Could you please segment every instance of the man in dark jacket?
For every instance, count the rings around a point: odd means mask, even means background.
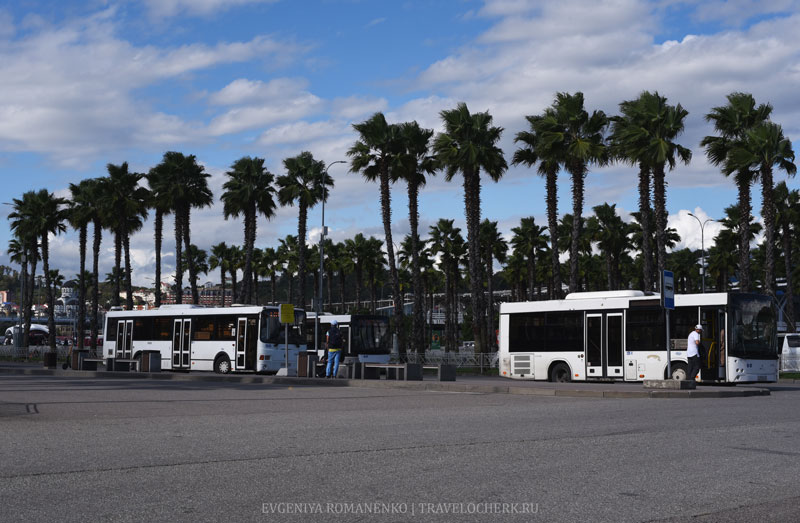
[[[334,378],[337,376],[343,345],[343,340],[341,332],[338,327],[338,321],[334,320],[331,323],[331,327],[327,334],[327,338],[328,360],[326,370],[326,378]]]

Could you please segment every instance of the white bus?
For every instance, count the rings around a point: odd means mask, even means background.
[[[141,359],[143,351],[160,351],[162,370],[187,371],[214,371],[221,374],[236,371],[253,371],[263,373],[274,373],[286,365],[285,326],[279,323],[279,307],[273,306],[204,307],[192,305],[164,305],[157,309],[141,311],[109,311],[106,316],[104,354],[106,358]],[[295,323],[288,328],[289,370],[296,369],[298,352],[306,350],[304,327],[306,313],[295,308]]]
[[[319,317],[319,355],[320,359],[325,353],[326,334],[332,321],[337,320],[344,342],[343,357],[357,357],[361,363],[388,363],[391,357],[392,343],[392,337],[388,317],[379,315],[338,315],[324,314]],[[306,321],[307,344],[309,348],[314,347],[314,332],[316,317],[315,312],[309,312]]]
[[[613,380],[636,381],[647,379],[687,379],[687,337],[697,323],[703,325],[700,378],[704,381],[737,383],[760,382],[777,382],[778,364],[776,310],[770,298],[764,295],[725,293],[675,295],[675,310],[670,311],[671,376],[667,376],[666,318],[658,295],[645,295],[642,291],[574,292],[562,300],[501,304],[499,334],[500,376],[516,379],[535,379],[555,381]]]

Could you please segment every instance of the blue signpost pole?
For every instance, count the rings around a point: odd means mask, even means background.
[[[664,270],[662,276],[662,283],[661,287],[662,291],[662,306],[664,307],[666,315],[666,336],[667,358],[667,375],[668,379],[672,379],[671,358],[670,329],[670,310],[674,310],[674,274],[670,271]]]

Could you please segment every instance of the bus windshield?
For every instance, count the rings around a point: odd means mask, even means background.
[[[285,326],[280,323],[279,312],[277,309],[264,309],[261,314],[261,319],[260,338],[263,343],[274,344],[282,344],[286,342],[285,331]],[[306,343],[305,332],[305,313],[302,311],[295,310],[294,315],[295,324],[289,325],[288,334],[288,340],[289,344],[298,345],[303,345]]]
[[[732,311],[732,331],[730,356],[742,358],[750,358],[769,359],[778,357],[776,338],[776,315],[775,310],[769,297],[742,294],[738,295],[731,295]]]
[[[390,354],[391,350],[391,337],[388,318],[384,317],[357,317],[352,317],[350,326],[351,332],[351,343],[350,352],[354,354]]]

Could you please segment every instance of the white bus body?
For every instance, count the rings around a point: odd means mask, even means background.
[[[344,341],[344,357],[357,357],[361,363],[388,363],[391,356],[391,335],[388,317],[379,315],[336,315],[324,314],[319,316],[319,346],[318,355],[320,359],[325,353],[326,334],[332,322],[336,319]],[[309,348],[314,347],[314,332],[316,317],[315,312],[309,312],[307,316],[306,332],[308,336],[307,341]]]
[[[191,305],[166,305],[156,309],[141,311],[109,311],[106,316],[104,354],[106,358],[139,359],[143,351],[160,351],[162,370],[231,372],[235,371],[276,372],[286,365],[285,326],[279,323],[279,310],[277,306],[204,307]],[[298,352],[306,350],[304,329],[305,313],[295,308],[295,323],[289,326],[289,371],[296,371]]]
[[[533,379],[558,381],[604,379],[635,381],[667,378],[666,320],[659,296],[646,295],[639,290],[602,292],[574,293],[561,300],[501,304],[499,334],[500,376],[516,379]],[[685,379],[687,366],[686,339],[696,323],[703,325],[700,379],[704,381],[740,383],[778,381],[778,358],[776,338],[776,311],[769,297],[754,294],[710,293],[675,296],[675,310],[670,311],[670,337],[673,379]]]

